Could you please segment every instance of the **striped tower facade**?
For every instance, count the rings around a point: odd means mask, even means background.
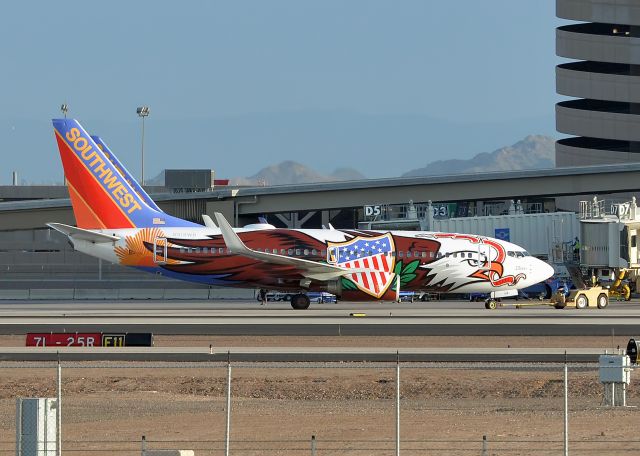
[[[556,142],[556,167],[635,162],[640,161],[640,0],[556,0],[557,17],[577,22],[556,28],[556,51],[558,56],[574,60],[556,67],[556,85],[558,94],[573,98],[556,104],[556,125],[558,132],[571,136]]]

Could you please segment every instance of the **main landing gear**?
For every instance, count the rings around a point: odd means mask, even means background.
[[[305,294],[300,293],[300,294],[293,295],[291,298],[291,305],[293,309],[299,310],[303,310],[309,308],[310,304],[310,300],[308,296]]]

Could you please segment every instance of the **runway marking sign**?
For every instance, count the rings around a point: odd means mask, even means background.
[[[122,333],[28,333],[26,336],[26,346],[41,347],[114,347],[137,346],[153,346],[153,333]]]
[[[27,333],[26,346],[37,346],[41,347],[54,346],[64,346],[87,347],[97,346],[101,345],[102,337],[102,333]]]
[[[125,346],[125,334],[103,334],[102,339],[102,347],[121,347]]]

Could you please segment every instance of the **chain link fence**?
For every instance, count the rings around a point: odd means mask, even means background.
[[[139,455],[157,450],[193,450],[195,455],[333,455],[522,455],[531,454],[552,455],[564,454],[564,365],[552,364],[492,363],[262,363],[231,362],[230,406],[227,410],[227,363],[62,362],[62,454]],[[633,454],[640,451],[640,440],[636,436],[638,395],[632,382],[627,394],[629,407],[605,408],[597,364],[568,365],[569,450],[573,454]],[[16,363],[0,362],[0,455],[16,455],[15,407],[17,397],[56,397],[56,363]],[[399,414],[397,408],[397,367],[400,372]]]

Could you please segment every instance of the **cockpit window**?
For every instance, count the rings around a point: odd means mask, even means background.
[[[507,252],[508,256],[513,257],[517,256],[516,255],[516,252],[512,251],[509,251]]]

